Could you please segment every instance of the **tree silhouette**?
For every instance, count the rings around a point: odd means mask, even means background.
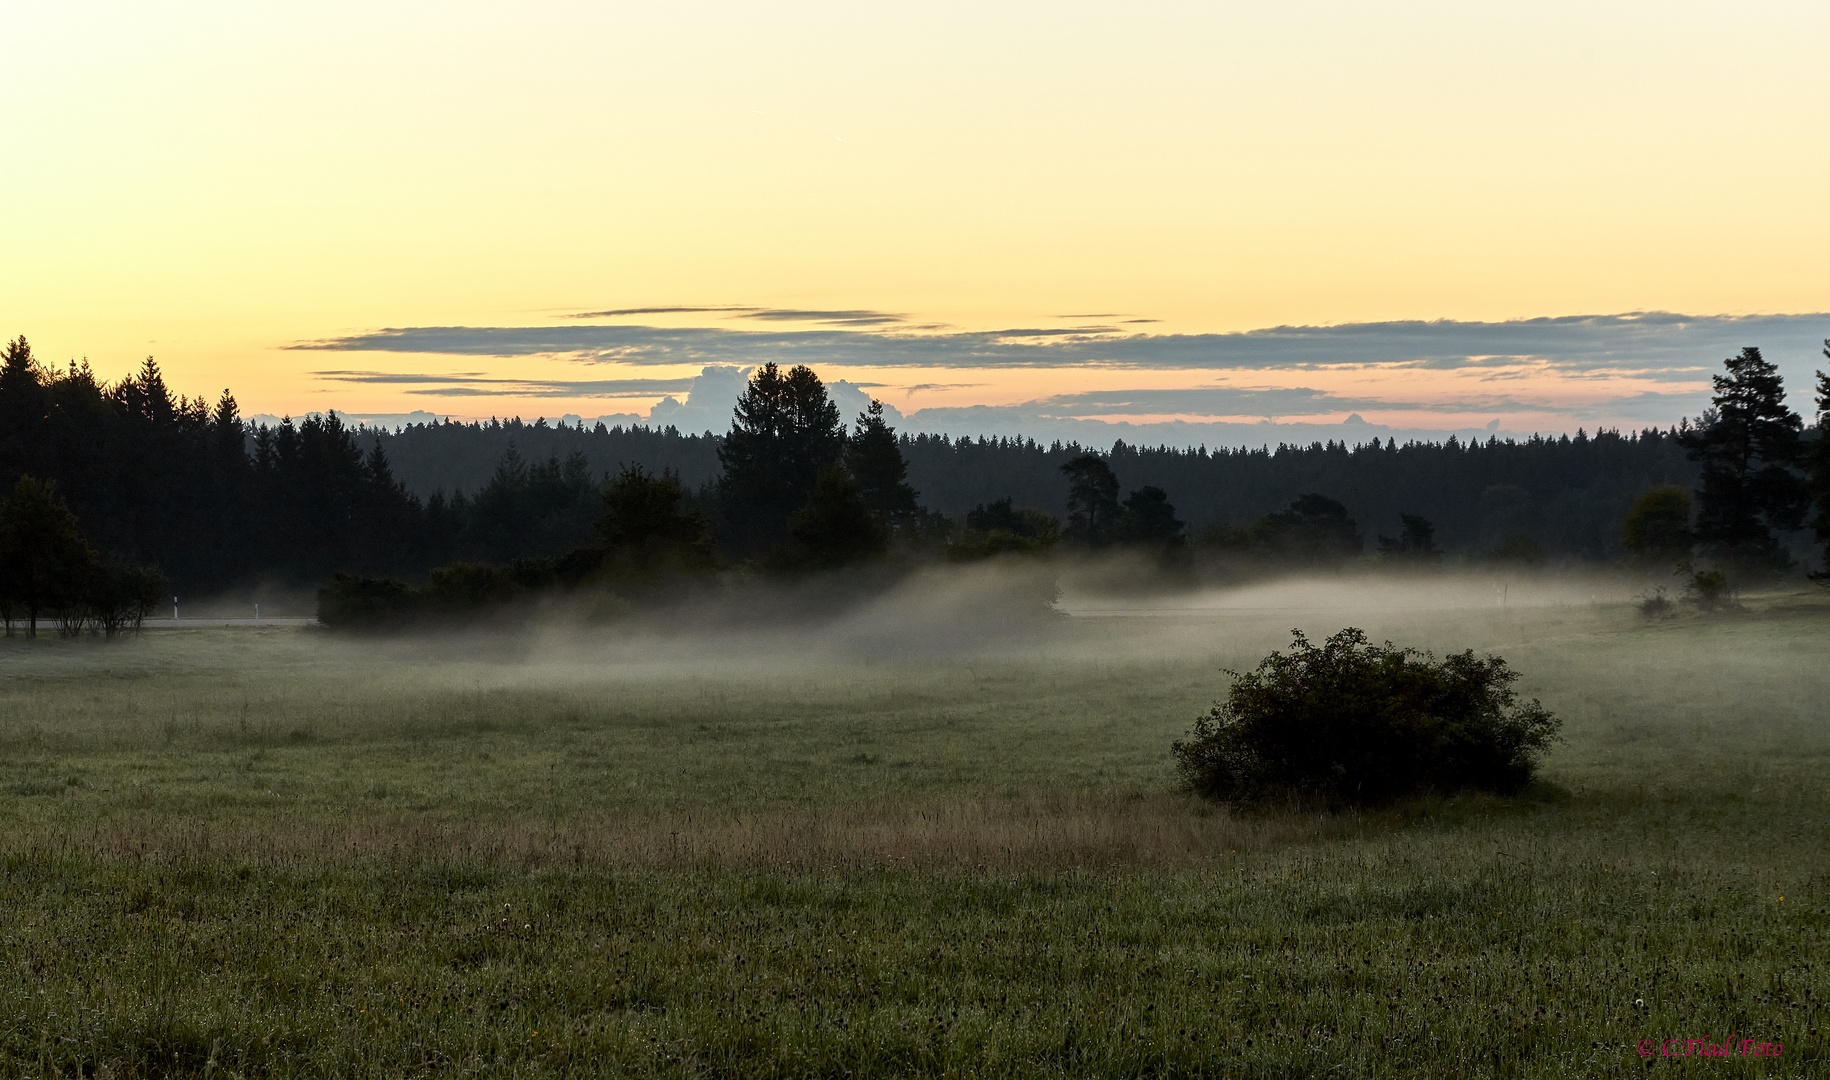
[[[773,362],[758,369],[735,407],[732,427],[717,452],[724,471],[719,483],[719,500],[732,546],[742,553],[757,554],[786,540],[788,517],[808,501],[823,470],[839,462],[845,445],[845,431],[837,406],[830,401],[822,382],[810,368],[798,365],[784,373]]]
[[[1309,492],[1298,497],[1284,510],[1265,516],[1252,525],[1243,539],[1246,545],[1268,560],[1308,566],[1323,565],[1357,557],[1363,552],[1364,541],[1355,521],[1343,504],[1317,492]]]
[[[1810,493],[1816,508],[1811,523],[1817,540],[1822,547],[1823,567],[1811,576],[1821,584],[1830,585],[1830,376],[1820,370],[1816,372],[1816,419],[1817,437],[1811,448],[1808,462]],[[1824,356],[1830,360],[1830,339],[1825,339]]]
[[[95,555],[79,534],[75,517],[51,484],[23,475],[0,506],[0,593],[25,613],[29,636],[35,636],[40,613],[80,601],[85,576]]]
[[[1635,560],[1645,564],[1673,565],[1688,559],[1693,542],[1690,524],[1693,498],[1689,489],[1675,485],[1663,485],[1647,492],[1637,499],[1622,521],[1621,529],[1623,546]]]
[[[664,592],[675,592],[692,578],[713,570],[717,564],[707,519],[701,511],[686,504],[684,492],[677,476],[670,472],[652,476],[639,465],[626,466],[613,481],[602,488],[603,513],[597,525],[600,546],[606,558],[606,573],[623,591],[636,593],[642,599],[657,599]]]
[[[44,384],[46,374],[36,360],[27,339],[20,335],[0,349],[0,478],[14,477],[26,472],[42,472],[45,464],[45,428],[51,398]]]
[[[790,517],[788,525],[790,543],[777,561],[786,569],[830,570],[880,557],[888,548],[889,530],[864,502],[860,488],[842,466],[828,466],[819,476],[807,502]]]
[[[171,594],[166,576],[155,568],[103,564],[92,567],[86,579],[82,600],[87,615],[106,637],[113,638],[124,632],[139,632],[144,619]]]
[[[1119,486],[1116,476],[1104,459],[1094,454],[1083,454],[1062,465],[1060,471],[1069,481],[1067,535],[1078,543],[1091,547],[1105,546],[1114,539],[1120,511],[1118,496]]]
[[[1043,551],[1057,543],[1061,534],[1061,522],[1052,516],[1032,508],[1014,509],[1012,497],[1007,496],[989,503],[982,503],[965,515],[965,528],[954,533],[947,548],[949,557],[957,561],[967,561],[1006,553]]]
[[[894,431],[883,419],[883,403],[873,398],[866,411],[857,418],[855,431],[845,444],[844,459],[847,470],[856,482],[863,502],[892,531],[914,517],[919,511],[917,492],[906,482],[907,467]]]
[[[1402,529],[1399,537],[1393,538],[1382,535],[1378,537],[1381,556],[1388,559],[1417,562],[1426,562],[1440,560],[1442,554],[1434,542],[1435,529],[1432,523],[1420,515],[1400,513]]]
[[[1741,570],[1784,570],[1792,561],[1774,537],[1774,529],[1792,529],[1801,526],[1809,492],[1795,469],[1801,462],[1801,418],[1785,406],[1783,381],[1776,367],[1763,359],[1758,348],[1749,347],[1724,362],[1728,373],[1711,377],[1716,391],[1698,426],[1682,436],[1688,454],[1702,465],[1695,535],[1710,556]]]
[[[1174,506],[1168,502],[1167,493],[1155,486],[1146,486],[1129,494],[1124,502],[1117,528],[1118,536],[1126,542],[1168,550],[1184,545],[1184,523],[1177,519]]]

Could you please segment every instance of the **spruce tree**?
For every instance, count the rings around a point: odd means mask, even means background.
[[[1783,380],[1775,366],[1763,358],[1758,348],[1749,347],[1725,362],[1727,374],[1713,376],[1713,403],[1698,425],[1681,436],[1688,455],[1702,467],[1695,535],[1707,555],[1740,572],[1785,570],[1792,563],[1773,532],[1801,527],[1808,502],[1807,487],[1795,468],[1802,463],[1801,418],[1785,406]]]
[[[823,383],[809,367],[797,366],[784,372],[773,362],[758,368],[736,406],[731,429],[717,451],[724,471],[719,483],[719,500],[731,544],[742,554],[757,554],[786,540],[788,517],[809,500],[821,471],[839,462],[845,445],[844,426],[837,406],[829,400]]]
[[[1117,478],[1105,460],[1094,454],[1083,454],[1062,465],[1060,470],[1069,482],[1067,535],[1081,544],[1093,547],[1103,546],[1114,540],[1120,512],[1118,497],[1119,485]]]
[[[857,484],[864,504],[887,526],[893,529],[910,519],[919,511],[917,493],[906,481],[907,467],[894,431],[883,419],[883,403],[873,398],[867,411],[859,415],[854,433],[846,444],[844,458],[846,467]]]
[[[5,344],[0,353],[0,481],[9,480],[43,465],[45,424],[50,402],[46,374],[36,360],[27,339],[21,336]]]
[[[1809,452],[1809,473],[1810,495],[1816,509],[1811,524],[1823,551],[1823,567],[1811,576],[1820,583],[1830,587],[1830,376],[1821,370],[1816,372],[1816,439]],[[1830,339],[1825,339],[1824,356],[1830,360]]]

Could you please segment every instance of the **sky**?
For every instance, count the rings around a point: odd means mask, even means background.
[[[811,363],[852,402],[879,396],[907,429],[1245,443],[1398,432],[1523,432],[1665,425],[1700,412],[1722,358],[1753,344],[1779,362],[1801,412],[1830,327],[1830,4],[1800,2],[1180,3],[542,3],[10,3],[0,7],[7,59],[0,88],[0,335],[25,335],[47,362],[84,358],[111,380],[155,355],[176,388],[212,398],[228,387],[249,415],[601,417],[722,429],[745,370],[769,361]]]

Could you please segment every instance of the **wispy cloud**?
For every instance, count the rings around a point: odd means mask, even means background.
[[[1190,416],[1256,416],[1273,417],[1306,416],[1353,411],[1422,411],[1446,413],[1539,411],[1548,408],[1547,404],[1503,396],[1449,399],[1411,400],[1345,396],[1306,387],[1190,387],[1086,392],[1052,396],[1027,404],[1039,414],[1064,417],[1185,415]]]
[[[558,317],[576,320],[663,314],[714,314],[729,318],[750,319],[767,322],[808,322],[842,326],[868,327],[906,324],[907,315],[864,309],[819,310],[764,307],[751,305],[709,305],[705,306],[671,306],[624,308],[566,314]]]
[[[482,372],[435,373],[396,373],[356,370],[323,370],[310,373],[321,379],[344,382],[382,384],[447,383],[497,383],[516,381],[487,377]]]
[[[486,396],[525,397],[630,398],[653,397],[690,390],[695,382],[693,378],[586,380],[540,380],[488,377],[475,373],[442,374],[430,373],[402,373],[350,370],[313,371],[319,379],[346,383],[396,385],[419,385],[424,388],[401,391],[408,394],[449,397],[475,397]]]
[[[889,389],[899,389],[911,394],[928,391],[978,388],[989,384],[978,382],[965,382],[945,383],[927,382],[900,386],[889,385]]]
[[[866,310],[811,310],[764,308],[749,310],[737,317],[765,321],[801,321],[860,327],[883,326],[906,323],[906,315]]]
[[[572,319],[582,319],[624,317],[637,315],[750,312],[761,310],[755,306],[741,305],[714,305],[710,306],[670,306],[626,308],[564,314],[558,317]]]

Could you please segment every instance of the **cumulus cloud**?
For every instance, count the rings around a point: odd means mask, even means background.
[[[686,433],[722,433],[730,429],[734,407],[747,386],[753,369],[714,365],[705,367],[700,374],[689,380],[684,399],[667,396],[651,410],[646,422],[656,428],[674,427]],[[868,407],[871,397],[868,391],[872,387],[843,380],[833,380],[825,384],[829,397],[839,408],[842,419],[849,425]],[[892,423],[902,420],[902,413],[886,403],[885,414]]]

